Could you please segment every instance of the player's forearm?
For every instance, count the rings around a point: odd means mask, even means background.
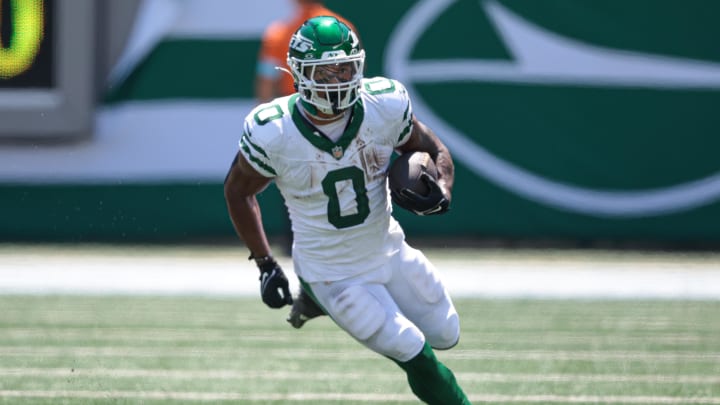
[[[405,150],[417,150],[429,152],[438,170],[438,182],[447,194],[446,197],[450,200],[454,183],[454,164],[450,153],[447,147],[438,137],[433,130],[420,121],[415,117],[413,120],[413,132],[410,139],[403,148]]]
[[[454,184],[454,164],[449,150],[446,146],[431,129],[423,125],[424,136],[421,138],[423,143],[427,144],[426,149],[432,157],[438,171],[438,183],[443,189],[448,200],[451,200],[453,186]]]
[[[226,193],[226,199],[231,220],[236,232],[255,258],[270,255],[270,247],[262,223],[261,211],[256,199],[254,196],[243,197]]]
[[[448,149],[444,145],[440,149],[435,159],[435,163],[438,171],[438,182],[447,194],[446,197],[451,200],[452,191],[454,183],[454,164]]]

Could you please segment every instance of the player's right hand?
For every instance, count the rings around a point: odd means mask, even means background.
[[[397,193],[391,189],[391,196],[393,201],[401,207],[412,212],[417,215],[422,216],[443,214],[449,210],[450,201],[436,179],[424,171],[420,177],[427,186],[429,191],[427,195],[421,195],[410,189],[406,188],[401,190]]]
[[[255,260],[260,272],[260,290],[262,299],[265,304],[272,308],[280,308],[287,304],[292,306],[293,300],[289,288],[289,283],[283,271],[276,261],[270,256]]]

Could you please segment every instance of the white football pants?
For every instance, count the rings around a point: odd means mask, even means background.
[[[405,362],[415,357],[422,349],[425,342],[437,349],[449,349],[458,342],[460,332],[458,315],[449,295],[434,267],[421,251],[413,248],[403,242],[402,247],[382,268],[374,273],[337,281],[308,283],[313,295],[336,323],[361,343],[377,353]]]

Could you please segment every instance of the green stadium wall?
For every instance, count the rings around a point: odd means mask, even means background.
[[[720,8],[717,1],[617,0],[511,0],[328,1],[328,5],[353,21],[367,50],[366,76],[387,75],[400,79],[410,89],[417,117],[431,125],[450,146],[456,161],[456,184],[451,212],[443,217],[421,218],[402,212],[396,213],[408,233],[418,235],[521,239],[601,240],[697,243],[720,241],[720,142],[720,46],[720,26],[714,22]],[[230,159],[223,156],[214,175],[168,179],[118,178],[113,180],[33,182],[10,181],[0,186],[0,240],[124,241],[215,238],[233,235],[222,193],[222,177]],[[193,38],[187,35],[163,38],[121,84],[106,94],[103,110],[176,102],[227,102],[252,100],[252,79],[260,37]],[[286,213],[278,192],[272,186],[261,195],[264,223],[271,236],[285,233],[287,226]]]

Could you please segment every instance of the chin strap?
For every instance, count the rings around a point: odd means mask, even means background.
[[[301,106],[306,113],[316,118],[321,120],[322,118],[318,116],[319,110],[318,112],[318,108],[301,97],[299,99]]]

